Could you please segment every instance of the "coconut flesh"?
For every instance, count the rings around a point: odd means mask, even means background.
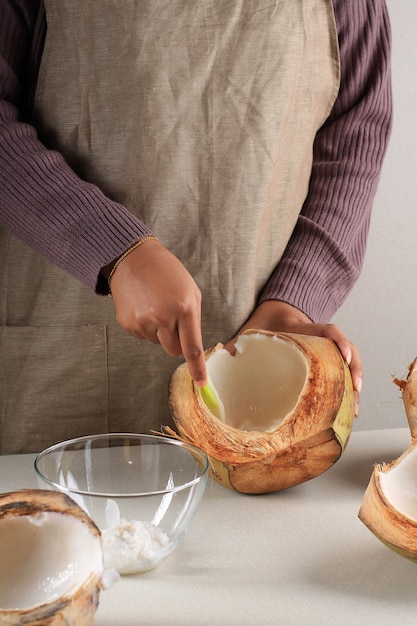
[[[113,499],[108,499],[105,512],[106,528],[102,529],[102,539],[104,562],[105,568],[109,570],[113,569],[122,574],[130,574],[148,571],[159,565],[161,559],[171,550],[171,544],[168,535],[151,522],[122,518],[117,504]]]
[[[247,336],[238,340],[236,347],[236,357],[232,357],[228,351],[221,348],[213,353],[207,361],[207,369],[210,380],[214,388],[218,405],[217,417],[234,428],[244,431],[255,431],[262,432],[275,430],[296,406],[306,381],[308,362],[305,354],[293,348],[292,344],[260,333],[255,340],[248,340]]]
[[[349,369],[336,346],[331,340],[319,337],[262,331],[247,331],[238,338],[235,357],[218,344],[206,352],[207,371],[218,402],[218,410],[208,408],[200,391],[194,384],[185,364],[180,365],[170,379],[170,404],[177,431],[166,428],[167,433],[197,446],[207,454],[210,460],[212,477],[223,485],[245,493],[265,493],[293,486],[316,476],[330,467],[340,456],[349,438],[354,418],[354,393]]]
[[[385,497],[397,511],[406,516],[417,524],[417,448],[413,447],[395,464],[385,470],[381,467],[379,473],[379,478],[381,490]]]
[[[401,389],[406,414],[411,434],[411,443],[408,449],[396,460],[388,464],[378,464],[374,469],[359,511],[359,518],[381,541],[400,554],[413,560],[417,560],[417,440],[416,436],[417,420],[417,358],[410,366],[406,380],[393,379]]]
[[[0,623],[7,625],[22,624],[63,624],[81,626],[92,624],[99,599],[103,569],[103,559],[100,532],[91,520],[69,497],[57,492],[38,490],[27,490],[0,495]]]

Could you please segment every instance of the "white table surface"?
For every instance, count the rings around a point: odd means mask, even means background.
[[[360,522],[357,515],[374,463],[394,460],[408,447],[410,439],[408,428],[353,432],[344,456],[324,474],[292,489],[264,496],[247,496],[230,491],[210,481],[192,527],[178,548],[159,568],[147,573],[125,578],[111,588],[102,592],[95,622],[97,626],[145,626],[149,625],[192,626],[208,625],[219,626],[313,626],[317,625],[352,626],[417,625],[417,565],[388,549]],[[0,492],[36,486],[33,467],[33,455],[0,456]]]

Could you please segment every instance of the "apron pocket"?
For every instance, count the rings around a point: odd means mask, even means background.
[[[38,452],[50,445],[62,440],[98,432],[106,432],[108,428],[107,411],[107,335],[105,326],[87,325],[78,327],[0,327],[0,454],[9,454],[27,452]]]

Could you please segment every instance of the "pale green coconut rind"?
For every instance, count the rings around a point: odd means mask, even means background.
[[[101,587],[101,577],[93,573],[74,594],[49,603],[36,606],[26,610],[0,610],[0,626],[89,626],[93,624],[100,597]],[[12,517],[34,515],[45,512],[54,512],[73,516],[88,526],[93,535],[100,537],[100,531],[91,519],[71,498],[59,492],[44,490],[21,490],[0,495],[0,520]]]
[[[264,432],[238,430],[221,421],[209,411],[196,392],[186,364],[181,365],[172,375],[170,385],[170,404],[177,431],[166,429],[167,434],[189,442],[202,449],[209,457],[212,477],[222,485],[244,493],[266,493],[288,488],[306,481],[324,472],[338,460],[348,441],[354,420],[355,402],[350,372],[335,344],[324,338],[275,332],[276,337],[289,342],[304,355],[309,365],[305,384],[296,407],[275,430]],[[219,344],[207,352],[206,359],[223,345]],[[275,335],[265,331],[249,331],[248,334]]]
[[[342,453],[347,445],[352,431],[355,415],[356,405],[352,379],[349,366],[342,358],[341,360],[343,365],[344,375],[344,389],[343,396],[340,407],[332,426],[335,436],[339,442]]]
[[[377,465],[374,469],[363,499],[358,515],[359,518],[378,539],[385,545],[400,555],[417,562],[417,521],[410,518],[394,508],[386,497],[382,489],[379,476],[381,472],[389,471],[396,462],[386,465]]]

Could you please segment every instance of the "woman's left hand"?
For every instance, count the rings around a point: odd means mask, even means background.
[[[236,353],[234,345],[239,335],[246,329],[261,329],[276,332],[286,332],[326,337],[334,341],[338,347],[343,357],[348,364],[350,368],[355,394],[355,414],[358,415],[359,407],[359,396],[361,391],[363,371],[360,356],[355,344],[349,341],[337,325],[333,324],[315,324],[300,310],[284,302],[271,300],[264,302],[258,306],[245,324],[231,340],[225,344],[225,348],[232,354]]]

